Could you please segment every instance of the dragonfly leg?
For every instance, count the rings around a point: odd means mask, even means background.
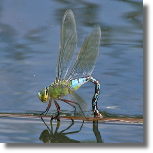
[[[49,103],[45,111],[40,114],[40,117],[42,115],[46,115],[48,112],[51,106],[51,98],[49,98]]]
[[[97,102],[99,97],[100,91],[100,81],[95,78],[91,76],[88,76],[87,79],[87,81],[90,81],[95,84],[95,93],[92,100],[92,108],[94,112],[94,117],[103,117],[99,111],[97,106]]]
[[[76,113],[76,107],[72,104],[71,104],[69,100],[63,99],[59,99],[62,101],[72,106],[73,108],[74,106],[74,117]]]
[[[53,117],[52,115],[51,120],[55,119],[59,120],[58,117],[60,113],[60,107],[56,100],[54,100],[55,105],[57,109],[57,115]]]
[[[81,107],[77,102],[64,99],[58,99],[65,102],[72,106],[73,105],[69,103],[72,103],[77,104],[79,107],[83,115],[85,116],[81,108]],[[76,109],[74,105],[73,106],[75,109],[76,112]]]

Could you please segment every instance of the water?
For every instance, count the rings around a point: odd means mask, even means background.
[[[92,1],[88,0],[82,1],[49,1],[35,0],[31,1],[21,0],[1,0],[0,3],[0,56],[0,100],[0,113],[34,113],[38,114],[46,109],[47,105],[40,102],[37,96],[37,92],[50,85],[55,79],[55,68],[59,50],[60,30],[61,20],[66,9],[71,8],[74,13],[76,21],[78,38],[78,45],[74,60],[77,55],[85,37],[95,24],[100,24],[102,35],[99,56],[95,68],[92,75],[101,82],[101,92],[98,103],[99,110],[105,115],[114,116],[143,117],[143,3],[139,0],[132,1],[110,0],[98,0]],[[79,95],[81,93],[88,105],[88,110],[90,113],[92,109],[91,102],[94,92],[94,84],[88,83],[81,87],[78,91]],[[61,102],[59,102],[62,112],[73,111],[73,108]],[[55,112],[56,108],[53,104],[49,113]],[[141,141],[143,137],[141,131]],[[122,126],[124,130],[126,126]],[[126,137],[122,137],[123,141]]]
[[[103,123],[89,122],[85,122],[77,120],[74,121],[61,119],[61,121],[60,122],[56,121],[50,121],[50,117],[44,117],[42,121],[39,117],[33,117],[11,116],[9,117],[3,117],[1,118],[0,127],[0,133],[1,137],[0,142],[9,143],[65,143],[143,143],[142,134],[143,136],[143,124],[139,123],[135,124],[131,123],[119,122],[109,122]]]

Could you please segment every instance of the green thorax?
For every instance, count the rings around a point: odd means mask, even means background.
[[[73,92],[73,90],[70,86],[71,84],[70,80],[69,82],[67,82],[63,80],[61,81],[56,81],[52,83],[49,87],[49,94],[53,99],[57,99],[65,96],[68,94]]]

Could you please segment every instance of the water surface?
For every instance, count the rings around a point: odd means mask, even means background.
[[[92,1],[88,0],[76,1],[46,0],[45,3],[41,0],[25,1],[27,0],[1,0],[0,3],[0,82],[0,113],[23,113],[38,114],[46,109],[47,105],[40,102],[37,96],[37,92],[50,85],[55,80],[55,68],[59,50],[60,30],[61,20],[66,9],[70,8],[74,13],[76,21],[78,37],[78,44],[74,59],[75,60],[81,46],[85,37],[95,24],[100,24],[102,34],[99,55],[93,74],[101,83],[101,91],[98,103],[98,107],[100,111],[104,116],[135,117],[143,118],[143,4],[141,0],[135,0],[131,1],[127,0],[98,0]],[[78,93],[83,96],[88,106],[87,110],[90,112],[87,114],[92,116],[92,109],[91,102],[95,88],[93,83],[87,83],[78,90]],[[66,112],[73,111],[73,108],[61,102],[59,102],[62,112]],[[117,127],[118,125],[111,127],[111,124],[100,124],[100,128],[102,126],[113,128]],[[54,113],[57,109],[53,104],[49,113]],[[31,142],[30,138],[25,138],[25,142]],[[129,127],[124,132],[131,132]],[[110,136],[111,129],[107,128]],[[9,122],[7,126],[11,126],[11,122]],[[10,142],[17,142],[15,139]],[[33,129],[37,128],[33,124]],[[142,140],[142,130],[141,133],[141,142]],[[133,134],[136,132],[133,128]],[[2,139],[5,140],[5,134]],[[121,138],[125,140],[126,136]],[[125,129],[124,125],[120,126]],[[102,139],[106,136],[103,134]],[[109,142],[105,138],[105,142]],[[37,134],[39,135],[40,130]],[[117,140],[111,141],[116,142]]]
[[[143,143],[143,137],[142,139],[143,131],[143,124],[141,123],[132,123],[120,122],[116,121],[112,122],[108,121],[104,123],[90,122],[78,120],[73,121],[65,119],[60,119],[60,121],[50,121],[50,117],[44,117],[41,119],[38,117],[33,116],[28,117],[24,116],[6,116],[8,117],[3,117],[1,118],[0,127],[0,133],[1,137],[0,142],[9,143],[65,143]]]

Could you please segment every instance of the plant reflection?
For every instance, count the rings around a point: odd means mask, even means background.
[[[60,125],[60,120],[57,120],[57,125],[54,133],[53,130],[53,126],[52,121],[54,120],[50,120],[50,122],[51,128],[49,128],[47,124],[45,122],[43,118],[41,116],[42,121],[46,126],[48,128],[43,131],[42,132],[39,138],[39,140],[43,141],[45,143],[80,143],[83,141],[79,141],[77,140],[71,139],[67,136],[66,135],[70,134],[79,133],[81,130],[83,126],[84,122],[84,119],[81,126],[79,130],[78,131],[66,132],[64,132],[68,130],[74,125],[74,121],[72,118],[71,122],[72,121],[70,125],[65,129],[59,132],[58,132]],[[101,138],[100,132],[98,130],[98,121],[93,121],[93,131],[95,135],[97,142],[97,143],[101,143],[103,142]]]

